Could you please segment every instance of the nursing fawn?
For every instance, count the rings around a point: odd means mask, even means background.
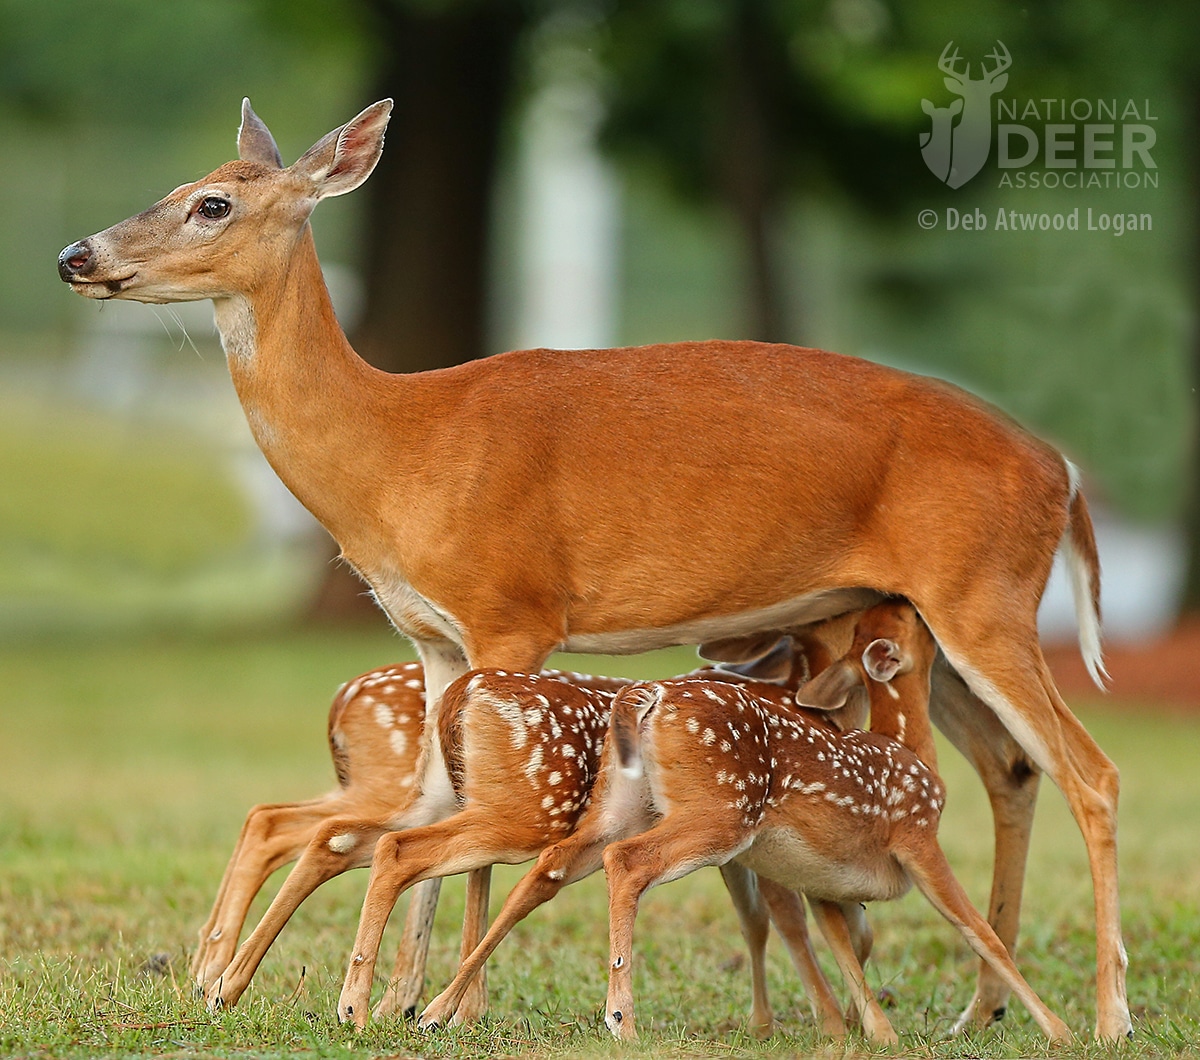
[[[254,807],[247,816],[192,963],[192,975],[221,1004],[234,1004],[240,993],[232,971],[226,976],[250,903],[273,871],[302,855],[308,845],[332,842],[334,833],[347,845],[363,820],[387,820],[402,814],[419,795],[417,757],[425,708],[422,666],[413,662],[373,670],[344,685],[333,699],[328,724],[329,746],[339,784],[337,790],[314,800]],[[572,705],[563,685],[574,685],[597,694],[585,705],[603,728],[608,718],[607,699],[630,681],[547,670],[536,679],[503,674],[513,704],[530,730],[529,750],[542,746],[555,731],[571,727]],[[761,1036],[770,1032],[773,1022],[766,991],[764,957],[768,923],[767,907],[753,873],[733,864],[722,869],[750,952],[753,1004],[750,1029]],[[412,1007],[422,986],[439,880],[435,876],[414,894],[392,982],[376,1010],[380,1015]],[[772,911],[780,910],[781,930],[810,992],[828,1008],[835,1003],[811,956],[802,906],[796,895],[772,895]],[[784,640],[776,651],[745,669],[768,674],[795,687],[806,666]],[[486,929],[486,897],[473,889],[469,878],[464,956]],[[458,1021],[478,1017],[487,1007],[482,980],[457,1008]],[[496,674],[473,683],[474,694],[482,698],[496,691]],[[732,681],[749,679],[735,668],[703,671],[714,678]],[[597,738],[578,747],[581,757],[595,757]],[[562,816],[539,803],[528,815]],[[543,701],[556,705],[535,722]],[[466,763],[453,766],[460,782]],[[575,716],[582,720],[584,708],[577,706]],[[590,789],[588,775],[580,783]]]
[[[862,614],[849,652],[798,691],[799,702],[822,709],[840,707],[854,691],[865,688],[870,698],[871,730],[833,734],[796,711],[784,711],[742,687],[661,682],[630,686],[616,700],[609,734],[619,766],[608,794],[617,808],[645,801],[655,821],[650,829],[606,847],[602,858],[609,882],[611,964],[605,1022],[617,1038],[635,1038],[632,983],[632,941],[638,901],[647,888],[681,877],[702,866],[736,860],[765,878],[806,893],[863,1020],[864,1033],[875,1042],[896,1042],[896,1034],[866,985],[837,902],[893,900],[915,885],[1019,997],[1051,1040],[1068,1040],[1070,1032],[1029,987],[998,938],[955,879],[936,838],[945,791],[937,775],[928,712],[930,672],[937,649],[932,636],[910,604],[888,601]]]

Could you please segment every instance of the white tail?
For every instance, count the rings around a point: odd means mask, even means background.
[[[1047,1035],[1056,1041],[1070,1038],[1068,1028],[1044,1006],[1018,972],[1006,950],[956,882],[935,837],[945,792],[936,774],[909,748],[932,747],[927,708],[930,674],[937,646],[909,604],[882,604],[861,617],[850,653],[798,691],[797,699],[821,708],[841,708],[854,687],[869,689],[873,731],[837,733],[737,686],[662,682],[659,705],[636,722],[632,702],[643,693],[637,686],[621,694],[614,705],[613,728],[622,717],[637,727],[636,738],[644,744],[645,790],[651,794],[656,821],[649,830],[606,847],[603,858],[609,883],[611,964],[606,1023],[617,1038],[635,1038],[631,969],[633,930],[639,898],[648,888],[680,877],[701,866],[736,860],[762,877],[808,894],[872,1040],[895,1043],[896,1035],[864,981],[838,902],[892,899],[915,884],[1021,998]]]
[[[1067,567],[1076,612],[1081,653],[1087,669],[1095,684],[1103,691],[1109,676],[1104,666],[1101,641],[1100,586],[1100,567],[1090,515],[1080,490],[1078,469],[1068,461],[1067,465],[1070,478],[1070,513],[1068,525],[1062,541],[1062,551]]]
[[[1129,1032],[1115,870],[1117,771],[1070,714],[1054,686],[1037,641],[1036,610],[1070,511],[1087,511],[1058,453],[975,399],[945,384],[822,351],[744,342],[713,342],[574,352],[520,351],[410,377],[378,373],[357,357],[335,321],[306,219],[320,198],[347,193],[368,177],[381,151],[391,101],[374,104],[284,169],[268,129],[245,104],[239,142],[242,158],[174,191],[158,204],[61,252],[59,273],[80,295],[166,302],[213,298],[233,380],[259,445],[286,484],[329,530],[399,629],[414,640],[424,664],[432,713],[448,683],[472,666],[536,672],[555,648],[625,652],[796,626],[898,594],[913,600],[958,673],[1062,789],[1087,841],[1097,898],[1098,1034],[1115,1039]],[[425,789],[451,796],[435,745],[439,726],[426,724]],[[1087,554],[1083,520],[1075,518],[1071,544]]]

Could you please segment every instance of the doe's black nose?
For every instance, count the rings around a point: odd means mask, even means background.
[[[92,250],[87,240],[83,240],[66,247],[60,254],[58,260],[58,268],[61,279],[68,282],[85,275],[94,264]]]

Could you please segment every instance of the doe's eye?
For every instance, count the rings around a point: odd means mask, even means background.
[[[203,199],[197,208],[197,213],[206,219],[217,220],[225,218],[230,213],[231,205],[229,201],[218,197],[211,196]]]

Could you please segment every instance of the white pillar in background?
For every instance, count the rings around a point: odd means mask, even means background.
[[[590,348],[612,346],[616,338],[618,193],[616,180],[594,144],[603,110],[595,88],[584,79],[554,81],[539,91],[530,104],[524,124],[520,165],[519,240],[521,279],[518,296],[517,341],[520,347]]]

